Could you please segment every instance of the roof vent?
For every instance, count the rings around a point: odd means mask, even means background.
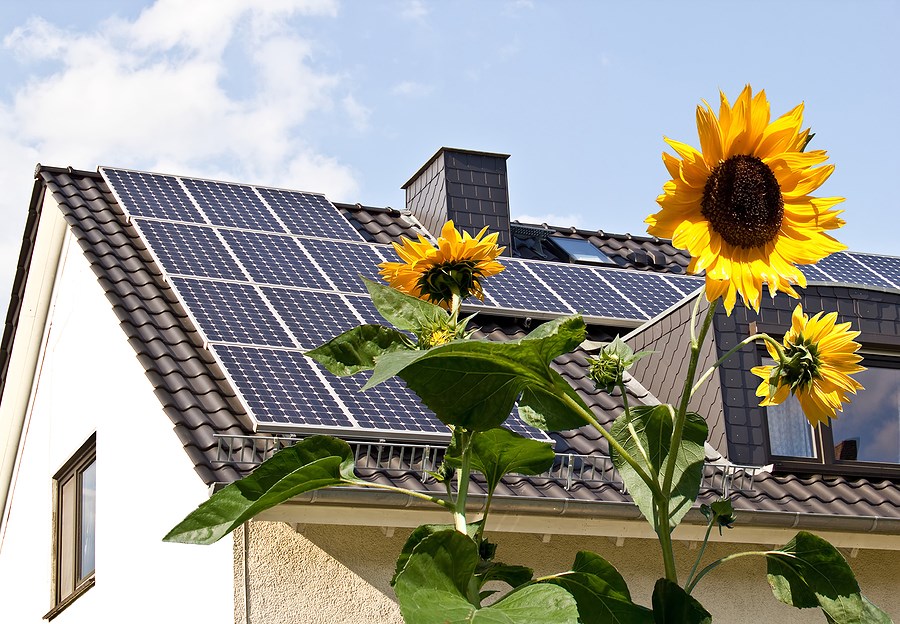
[[[499,232],[498,244],[507,248],[503,255],[510,255],[511,242],[506,163],[509,155],[441,147],[402,188],[406,191],[406,207],[432,234],[437,235],[446,221],[451,218],[457,227],[474,235],[487,225],[488,232]]]

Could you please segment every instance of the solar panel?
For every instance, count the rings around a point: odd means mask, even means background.
[[[829,282],[834,282],[837,280],[827,273],[819,266],[815,264],[809,265],[799,265],[798,267],[807,279],[808,281]]]
[[[368,378],[364,373],[350,377],[329,377],[329,381],[338,392],[344,402],[354,415],[361,428],[412,433],[450,434],[447,426],[442,423],[422,404],[417,395],[407,389],[402,381],[396,378],[392,378],[364,392],[358,391]]]
[[[271,346],[294,347],[294,342],[278,321],[255,287],[247,284],[185,278],[173,278],[173,284],[209,341]]]
[[[234,382],[257,422],[261,424],[301,425],[316,428],[353,428],[357,425],[346,413],[314,370],[315,364],[299,352],[237,346],[213,345],[213,350]]]
[[[514,309],[550,312],[562,314],[571,314],[576,311],[565,304],[559,297],[535,279],[534,275],[530,273],[523,262],[504,258],[503,263],[505,267],[504,271],[487,279],[483,285],[487,293],[485,304]]]
[[[246,280],[245,276],[226,248],[215,234],[214,230],[208,227],[185,225],[171,222],[136,219],[134,223],[158,258],[167,273],[234,280]]]
[[[295,238],[288,236],[280,236],[230,230],[222,230],[221,234],[254,281],[264,284],[294,286],[327,290],[333,290],[320,271],[303,252]]]
[[[860,262],[890,282],[894,288],[900,288],[900,258],[888,256],[882,256],[869,254],[849,253],[851,257]]]
[[[872,285],[882,287],[891,287],[892,285],[846,253],[837,253],[822,259],[815,265],[841,283]]]
[[[360,324],[359,319],[338,294],[265,287],[263,293],[280,315],[303,349],[311,349],[323,344],[339,334]]]
[[[321,195],[293,191],[289,191],[258,187],[257,189],[270,207],[287,227],[288,231],[297,234],[355,241],[359,241],[363,239],[353,226],[340,213],[337,208]]]
[[[180,185],[176,177],[155,174],[105,168],[101,168],[101,172],[120,204],[128,215],[198,223],[203,223],[204,220]]]
[[[644,271],[639,272],[619,269],[602,270],[598,269],[602,277],[635,304],[639,309],[644,311],[652,317],[666,310],[683,299],[683,295],[673,289],[671,285],[660,275]]]
[[[609,284],[600,277],[600,273],[590,268],[573,265],[552,263],[539,263],[531,263],[532,270],[549,286],[579,311],[587,315],[611,318],[638,319],[645,319],[649,317],[612,288]]]
[[[684,276],[669,274],[664,274],[663,277],[665,281],[671,284],[684,296],[693,295],[704,283],[705,279],[701,276]]]
[[[203,210],[211,224],[228,227],[275,232],[285,232],[285,230],[251,187],[189,178],[182,178],[183,183]]]
[[[302,239],[301,244],[316,260],[319,265],[335,285],[340,292],[364,293],[368,292],[360,278],[360,274],[374,281],[381,281],[378,272],[378,264],[384,261],[373,246],[362,244],[343,243],[323,240],[309,239]]]

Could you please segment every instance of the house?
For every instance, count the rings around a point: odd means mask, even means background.
[[[428,472],[439,460],[448,436],[401,383],[387,384],[374,394],[356,393],[360,379],[333,379],[301,352],[360,322],[377,321],[357,275],[376,276],[376,263],[391,258],[390,241],[435,232],[448,217],[473,232],[486,225],[502,233],[507,271],[489,280],[486,301],[466,303],[477,312],[477,335],[500,341],[523,335],[546,319],[582,311],[593,343],[621,334],[635,347],[653,349],[626,385],[632,405],[673,399],[697,278],[685,275],[687,257],[663,240],[510,222],[505,155],[442,148],[406,184],[405,210],[329,203],[322,195],[109,168],[93,172],[38,166],[15,284],[0,350],[0,427],[4,441],[0,466],[0,587],[15,588],[4,600],[4,621],[177,621],[398,622],[400,616],[388,583],[397,554],[412,526],[447,521],[445,513],[403,495],[362,488],[321,490],[277,507],[210,548],[163,544],[161,537],[212,491],[242,476],[279,447],[314,432],[331,432],[352,442],[360,475],[379,482],[440,491]],[[812,284],[803,293],[807,309],[835,310],[859,326],[875,384],[867,384],[880,410],[848,413],[833,430],[812,432],[789,414],[777,420],[758,406],[748,369],[765,355],[749,345],[693,400],[711,428],[701,502],[729,495],[739,513],[736,528],[712,537],[707,560],[753,545],[784,545],[799,528],[819,533],[845,552],[868,598],[900,619],[896,579],[900,577],[900,443],[896,354],[900,352],[900,258],[842,253],[808,269]],[[535,477],[508,476],[497,491],[489,531],[502,559],[546,573],[568,569],[577,550],[596,550],[620,569],[637,600],[647,600],[662,568],[656,541],[619,481],[596,432],[576,430],[552,435],[558,456],[551,472]],[[821,621],[819,611],[798,612],[772,599],[761,562],[743,559],[716,570],[717,581],[699,586],[695,594],[720,622]],[[756,328],[782,332],[794,303],[783,297],[766,303],[758,315],[738,307],[731,317],[719,313],[703,353],[711,363]],[[596,392],[586,375],[586,353],[579,349],[554,363],[605,425],[621,411],[621,397]],[[679,565],[688,570],[705,530],[705,518],[694,508],[674,535]],[[475,477],[472,505],[483,504]],[[526,435],[544,436],[517,424]]]

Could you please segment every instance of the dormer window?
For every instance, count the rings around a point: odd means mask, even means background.
[[[616,266],[612,260],[589,241],[584,239],[553,236],[547,239],[560,249],[567,258],[568,262],[575,263],[606,264]]]

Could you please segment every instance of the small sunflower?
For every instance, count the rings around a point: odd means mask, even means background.
[[[379,265],[381,275],[394,289],[448,307],[455,293],[462,299],[473,295],[483,300],[481,279],[494,275],[505,269],[496,259],[506,248],[497,246],[498,233],[486,234],[486,226],[474,237],[467,232],[458,233],[452,220],[444,225],[436,247],[420,234],[418,242],[406,238],[402,244],[394,243],[394,247],[402,262],[386,262]]]
[[[768,285],[771,296],[780,291],[798,297],[793,285],[806,286],[805,277],[795,264],[812,264],[832,253],[847,248],[825,232],[845,225],[838,210],[831,209],[844,198],[815,198],[810,195],[830,177],[834,165],[821,165],[827,158],[825,150],[803,151],[812,136],[808,130],[801,130],[803,103],[770,124],[770,109],[764,90],[754,95],[748,84],[732,107],[722,92],[718,118],[708,103],[697,107],[698,134],[702,152],[680,142],[665,138],[681,159],[663,152],[664,163],[671,177],[657,201],[663,209],[646,219],[649,234],[672,239],[674,245],[687,250],[692,257],[687,271],[694,273],[706,271],[706,297],[711,302],[722,296],[729,315],[739,293],[746,304],[758,311],[764,283]]]
[[[755,395],[763,398],[761,406],[781,404],[791,393],[797,396],[803,412],[814,427],[820,422],[827,425],[830,418],[837,418],[836,411],[842,411],[842,404],[850,401],[847,396],[864,387],[849,375],[865,370],[859,363],[862,357],[856,353],[861,345],[853,340],[860,332],[850,330],[850,323],[836,323],[837,313],[819,313],[810,318],[803,311],[798,303],[792,315],[792,326],[783,339],[785,361],[781,364],[777,350],[766,341],[768,352],[776,361],[775,365],[753,367],[752,373],[762,378]]]

